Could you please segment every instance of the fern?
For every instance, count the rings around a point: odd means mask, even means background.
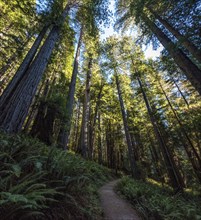
[[[0,220],[23,219],[38,219],[42,220],[49,219],[75,219],[78,217],[82,219],[89,219],[96,218],[101,212],[97,205],[97,187],[110,176],[108,169],[91,162],[83,160],[81,157],[54,148],[48,147],[36,140],[27,137],[23,135],[6,135],[0,133],[0,143],[1,147],[0,154]]]
[[[200,203],[200,199],[196,197],[192,197],[190,200],[185,199],[185,195],[172,195],[172,191],[167,188],[165,191],[157,185],[153,185],[149,183],[145,183],[140,181],[136,181],[132,179],[128,178],[124,178],[118,183],[117,190],[119,191],[132,203],[145,219],[165,219],[169,220],[176,219],[180,220],[181,219],[199,219],[199,213],[201,213]]]

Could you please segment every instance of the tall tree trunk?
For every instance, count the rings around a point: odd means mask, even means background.
[[[106,128],[106,147],[107,151],[106,149],[106,155],[107,167],[109,167],[110,169],[111,165],[110,161],[111,155],[110,157],[111,152],[110,154],[111,149],[110,151],[112,144],[111,146],[110,140],[111,142],[110,134],[111,136],[110,122],[109,122]]]
[[[189,105],[188,101],[185,96],[183,92],[181,90],[179,86],[176,81],[176,79],[175,81],[171,75],[170,78],[172,80],[179,92],[182,97],[188,108],[189,110]],[[201,151],[200,140],[199,133],[200,133],[197,129],[196,131],[196,126],[195,122],[193,122],[193,126],[195,130],[195,139],[197,143],[197,148],[198,146],[200,153]],[[200,156],[201,158],[201,153]]]
[[[32,106],[30,108],[30,113],[29,111],[28,116],[25,124],[24,125],[23,130],[25,133],[29,133],[28,132],[31,127],[32,126],[30,126],[32,122],[36,122],[34,120],[38,113],[39,99],[40,94],[41,96],[41,92],[43,89],[42,96],[48,97],[47,96],[47,94],[49,89],[48,84],[49,86],[49,80],[47,80],[44,85],[42,84],[41,84],[39,89],[38,90],[36,94],[36,97],[32,104]]]
[[[115,145],[113,135],[114,131],[113,126],[112,126],[110,121],[109,120],[106,130],[106,137],[107,153],[107,164],[109,168],[114,168],[114,143]]]
[[[199,63],[201,63],[201,51],[190,41],[171,25],[168,21],[164,19],[155,12],[154,11],[151,7],[148,7],[149,10],[159,22],[173,34],[179,41],[179,43],[187,49],[192,55],[192,56],[196,58]]]
[[[86,83],[85,96],[83,109],[82,126],[81,134],[80,139],[80,145],[81,153],[84,158],[87,158],[89,155],[88,143],[89,131],[89,113],[90,95],[91,77],[92,65],[93,59],[91,58],[89,58],[88,68],[87,72]]]
[[[144,13],[142,16],[142,17],[145,22],[150,29],[156,36],[161,43],[169,53],[172,58],[173,58],[175,62],[180,68],[183,71],[187,78],[199,93],[201,96],[201,70],[184,54],[180,49],[176,48],[176,45],[161,31],[159,27],[157,27],[155,23],[150,20]]]
[[[135,161],[138,162],[140,160],[139,147],[141,147],[137,140],[136,139],[136,133],[138,132],[135,132],[136,127],[135,129],[134,126],[133,126],[131,121],[130,123],[131,114],[130,116],[131,112],[127,111],[127,116],[128,128],[130,137],[133,150],[134,156]]]
[[[90,126],[89,135],[89,146],[90,154],[91,158],[89,159],[93,159],[93,149],[95,136],[95,132],[97,117],[98,111],[100,106],[101,96],[104,85],[105,84],[102,84],[99,91],[96,102],[95,111],[93,118],[93,121]]]
[[[76,153],[77,149],[78,142],[79,136],[79,127],[81,126],[79,126],[81,111],[81,105],[80,101],[78,101],[77,106],[77,114],[75,124],[75,129],[74,127],[75,133],[73,140],[74,140],[72,146],[72,148]]]
[[[101,164],[103,163],[102,154],[102,147],[101,132],[101,120],[100,111],[98,114],[98,163]]]
[[[41,100],[38,104],[37,114],[33,123],[30,133],[33,137],[36,137],[44,128],[42,124],[44,123],[44,120],[47,110],[48,107],[46,101],[48,95],[49,89],[49,80],[46,80],[45,85],[45,87],[42,95],[43,99],[44,100]],[[43,130],[42,132],[44,132]]]
[[[28,69],[26,74],[20,81],[14,93],[10,96],[8,101],[6,101],[6,105],[2,106],[0,113],[2,113],[0,117],[0,127],[5,131],[9,133],[16,133],[20,131],[26,118],[29,108],[31,104],[39,83],[45,70],[54,47],[56,42],[58,39],[61,26],[54,25],[52,29],[47,38],[45,42],[38,53],[36,57]],[[63,23],[70,9],[68,5],[67,5],[64,11],[60,20],[60,24]]]
[[[158,80],[160,87],[171,109],[175,117],[175,118],[179,125],[182,132],[182,133],[187,141],[188,142],[189,146],[187,145],[185,144],[184,146],[187,154],[191,163],[198,178],[201,183],[201,159],[194,146],[182,123],[178,116],[176,111],[173,107],[167,95],[162,86],[161,82]],[[192,149],[189,149],[189,147],[190,145],[190,148]]]
[[[115,69],[115,77],[118,94],[121,110],[123,121],[124,127],[126,138],[127,145],[128,149],[129,158],[131,169],[132,176],[137,179],[141,178],[140,177],[140,171],[138,167],[134,158],[133,149],[131,139],[129,133],[128,124],[125,110],[124,103],[122,97],[122,95],[120,85],[118,74]]]
[[[158,143],[161,149],[164,159],[167,169],[170,180],[172,187],[176,190],[182,190],[182,189],[184,185],[182,181],[182,179],[171,156],[169,150],[164,142],[164,141],[160,133],[155,119],[153,115],[151,107],[148,100],[145,92],[143,88],[142,83],[139,77],[137,77],[138,82],[142,92],[143,96],[147,109],[150,119],[154,129],[154,133],[158,141]]]
[[[5,105],[7,100],[12,96],[19,84],[22,79],[28,72],[26,72],[26,71],[31,63],[41,43],[48,29],[48,26],[45,26],[40,33],[33,44],[31,48],[24,59],[13,78],[4,91],[1,97],[0,98],[0,112],[3,105]]]
[[[46,102],[41,102],[39,106],[38,113],[36,117],[35,122],[30,133],[32,136],[36,137],[47,144],[47,145],[51,145],[53,143],[53,139],[54,123],[56,116],[56,111],[55,106],[48,106]]]
[[[61,134],[59,138],[59,145],[65,150],[67,150],[71,126],[71,121],[73,113],[74,97],[76,84],[76,80],[78,72],[79,59],[81,46],[82,42],[83,31],[83,27],[81,27],[79,39],[78,43],[75,57],[74,62],[73,70],[70,83],[69,90],[67,98],[66,110],[67,112],[67,118],[62,126]]]

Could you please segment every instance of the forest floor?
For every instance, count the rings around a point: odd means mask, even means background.
[[[106,184],[102,187],[100,188],[99,192],[101,200],[101,204],[103,208],[104,214],[104,219],[107,220],[140,220],[140,218],[137,213],[131,206],[131,205],[124,200],[122,199],[115,193],[114,188],[117,183],[120,180],[116,180]]]

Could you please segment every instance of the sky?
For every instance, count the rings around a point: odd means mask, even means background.
[[[103,32],[100,37],[102,41],[108,37],[115,35],[119,35],[122,33],[118,33],[114,31],[113,26],[115,22],[115,16],[114,18],[115,8],[115,0],[110,0],[110,4],[109,8],[112,12],[113,14],[113,18],[111,20],[110,26],[106,28],[104,27],[102,27],[102,30]],[[144,52],[145,56],[145,58],[152,58],[154,59],[159,56],[161,51],[162,51],[163,47],[161,45],[157,50],[153,50],[152,45],[147,45],[149,46],[145,46],[142,48]],[[41,0],[43,1],[37,0],[35,1],[41,6],[42,1],[45,5],[46,1],[47,0]],[[132,34],[136,34],[134,33],[132,32]],[[127,32],[126,34],[128,34]]]
[[[142,48],[144,52],[145,56],[145,58],[152,58],[154,59],[159,56],[161,51],[162,51],[163,47],[162,44],[157,50],[153,50],[152,45],[147,45],[149,46],[145,46]],[[113,14],[113,18],[111,23],[109,27],[106,28],[102,27],[103,32],[100,37],[101,37],[101,40],[103,40],[107,38],[108,37],[115,35],[120,35],[120,33],[115,32],[113,28],[114,22],[115,22],[114,20],[114,16]],[[110,6],[109,8],[112,12],[114,15],[115,9],[114,10],[115,6],[114,8],[115,1],[113,0],[110,1]]]

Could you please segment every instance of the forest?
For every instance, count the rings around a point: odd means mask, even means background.
[[[111,0],[0,0],[0,209],[0,220],[49,219],[55,220],[63,219],[100,220],[106,217],[100,197],[100,188],[106,183],[119,179],[113,190],[119,197],[131,204],[138,214],[138,219],[168,220],[177,219],[201,220],[201,48],[201,0],[195,0]],[[159,47],[163,48],[159,56],[154,58],[146,58],[144,48],[150,46],[156,51]],[[103,32],[112,25],[115,33],[103,40]]]

